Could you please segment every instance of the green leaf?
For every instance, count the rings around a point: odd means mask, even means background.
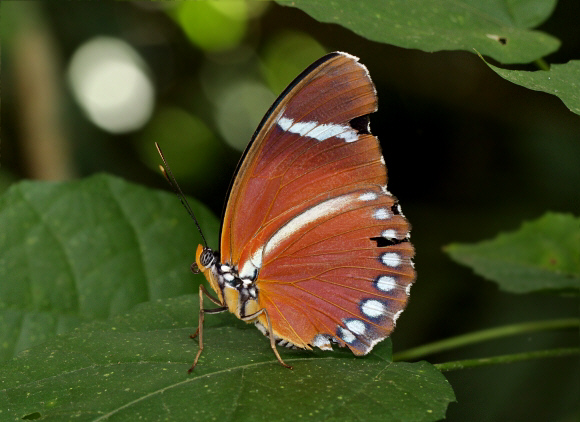
[[[552,36],[530,28],[544,21],[552,12],[556,4],[556,0],[494,0],[490,1],[468,0],[409,0],[405,1],[391,0],[367,0],[360,2],[349,0],[295,0],[290,2],[278,0],[280,4],[299,8],[318,21],[339,24],[368,39],[401,47],[418,49],[428,52],[447,50],[462,50],[473,52],[474,49],[502,63],[527,63],[547,55],[557,50],[560,44],[559,40]]]
[[[20,354],[16,359],[0,367],[0,420],[20,420],[29,414],[47,421],[73,418],[78,421],[93,420],[163,420],[180,421],[203,420],[269,421],[298,420],[436,421],[444,417],[447,405],[455,399],[450,385],[440,372],[427,362],[411,363],[391,363],[390,358],[390,341],[382,342],[368,357],[356,358],[349,351],[321,352],[296,351],[280,348],[283,358],[295,367],[291,371],[278,364],[265,337],[253,327],[238,320],[230,314],[207,315],[204,333],[205,350],[195,371],[188,376],[187,371],[197,350],[197,340],[188,339],[197,322],[198,300],[194,295],[140,304],[130,312],[107,321],[88,324],[73,332],[52,339]]]
[[[559,290],[580,289],[580,219],[569,214],[548,213],[536,221],[524,223],[517,232],[498,235],[495,239],[472,244],[453,244],[446,247],[446,251],[455,261],[472,268],[478,275],[498,283],[502,290],[517,293],[525,293],[540,290]]]
[[[580,114],[580,60],[574,60],[564,64],[554,64],[550,66],[550,70],[526,71],[522,71],[502,69],[487,63],[488,66],[504,79],[532,90],[540,91],[555,95],[560,98],[569,109],[576,114]]]
[[[199,299],[192,295],[164,298],[194,291],[193,277],[188,270],[195,246],[195,228],[173,195],[139,187],[103,174],[83,181],[60,183],[23,182],[14,186],[0,198],[0,223],[3,229],[0,239],[0,318],[8,330],[0,330],[6,358],[18,350],[25,350],[0,367],[0,420],[40,419],[45,420],[198,420],[225,419],[229,420],[342,419],[346,416],[369,420],[383,420],[384,416],[401,421],[428,421],[443,418],[449,401],[455,400],[450,386],[438,370],[428,363],[392,363],[390,339],[378,345],[370,356],[356,359],[347,349],[332,353],[280,350],[284,359],[296,367],[292,372],[278,365],[267,340],[257,329],[240,321],[228,313],[207,316],[204,335],[206,349],[193,375],[186,374],[197,350],[197,341],[188,339],[198,323]],[[206,234],[215,234],[209,242],[215,244],[218,222],[201,206],[192,204]]]
[[[126,311],[141,302],[195,292],[195,280],[188,269],[193,260],[198,237],[195,227],[175,196],[166,192],[149,190],[110,176],[100,175],[85,180],[72,182],[24,182],[14,185],[0,197],[0,324],[0,360],[4,360],[57,334],[69,331],[84,321],[101,320]],[[202,205],[191,203],[206,234],[215,242],[219,223]]]

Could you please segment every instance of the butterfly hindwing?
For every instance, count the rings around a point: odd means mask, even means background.
[[[400,312],[406,306],[410,285],[414,278],[414,271],[410,260],[414,251],[407,238],[409,226],[403,216],[393,214],[389,206],[393,204],[394,198],[378,188],[358,191],[346,195],[349,202],[345,208],[331,212],[301,231],[299,235],[289,237],[279,244],[276,249],[266,254],[259,275],[257,284],[261,303],[268,310],[275,334],[301,347],[321,344],[322,338],[333,339],[343,345],[348,345],[355,354],[366,354],[376,342],[389,335]],[[299,320],[286,316],[295,314],[299,309],[304,315],[300,323],[292,323]]]

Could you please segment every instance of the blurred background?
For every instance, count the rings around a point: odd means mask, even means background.
[[[340,50],[359,56],[370,72],[379,93],[379,111],[370,118],[372,131],[381,141],[389,174],[389,188],[398,198],[413,227],[418,279],[408,308],[392,336],[395,351],[479,329],[518,322],[578,316],[577,298],[538,294],[517,295],[500,292],[497,287],[450,261],[441,248],[451,242],[473,242],[518,228],[523,220],[536,219],[548,210],[580,214],[580,117],[569,111],[558,98],[511,84],[494,73],[476,55],[465,52],[424,53],[371,42],[337,25],[321,24],[297,9],[268,2],[5,2],[1,5],[2,80],[0,192],[19,179],[69,180],[104,171],[150,187],[168,188],[156,168],[160,161],[153,144],[158,141],[184,191],[209,206],[218,217],[237,161],[264,113],[284,87],[309,64],[329,51]],[[455,390],[459,403],[449,406],[448,420],[495,421],[502,420],[577,421],[580,392],[580,366],[577,357],[445,373]],[[503,339],[428,358],[434,363],[460,359],[578,345],[578,332],[557,332]],[[560,1],[551,18],[538,28],[561,39],[562,49],[545,59],[550,64],[580,58],[580,34],[577,28],[580,5],[576,0]],[[518,68],[533,71],[533,65]]]

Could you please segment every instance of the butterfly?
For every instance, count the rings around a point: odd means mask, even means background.
[[[203,273],[216,295],[212,295],[202,284],[199,288],[200,307],[198,329],[192,338],[199,335],[199,349],[189,372],[196,366],[203,350],[203,324],[205,314],[229,311],[242,320],[253,324],[269,338],[271,347],[279,363],[291,369],[282,359],[276,345],[310,350],[314,347],[332,351],[332,345],[347,347],[357,356],[368,354],[376,344],[390,335],[399,316],[406,306],[415,274],[413,263],[414,249],[409,240],[410,226],[403,214],[397,200],[386,188],[387,173],[379,142],[370,132],[369,115],[377,110],[377,93],[367,69],[355,56],[342,52],[335,52],[322,57],[307,68],[282,92],[261,121],[241,159],[229,190],[221,228],[219,251],[209,248],[205,239],[198,247],[192,270]],[[164,173],[193,217],[191,210],[157,147],[171,178]],[[204,309],[204,295],[217,305],[215,309]]]

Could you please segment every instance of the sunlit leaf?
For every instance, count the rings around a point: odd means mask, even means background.
[[[465,50],[471,52],[475,49],[484,55],[491,57],[502,63],[527,63],[544,56],[558,49],[560,42],[554,37],[544,33],[529,29],[545,20],[552,12],[556,4],[555,0],[482,1],[472,0],[410,0],[406,1],[388,0],[366,0],[362,3],[349,0],[303,0],[287,1],[279,0],[280,5],[297,7],[319,21],[339,24],[368,39],[401,47],[418,49],[429,52],[445,50]]]
[[[240,80],[232,86],[220,99],[216,115],[216,122],[221,134],[229,145],[241,151],[245,149],[255,130],[264,114],[277,97],[263,84],[257,81],[245,80]]]
[[[246,1],[234,0],[226,0],[218,2],[206,2],[202,1],[180,2],[175,10],[170,10],[174,15],[177,21],[191,42],[204,50],[217,52],[235,48],[242,40],[247,30],[248,8]]]
[[[276,93],[281,93],[292,80],[311,64],[328,52],[319,42],[307,33],[284,31],[267,40],[266,44],[262,51],[262,71],[267,82],[272,91]]]
[[[171,170],[178,181],[193,180],[197,182],[206,178],[210,179],[217,176],[218,169],[213,164],[223,156],[218,138],[199,117],[181,108],[168,106],[159,106],[153,117],[148,123],[139,140],[138,149],[143,161],[151,168],[157,171],[160,160],[154,142],[160,145],[171,166]]]
[[[573,60],[563,64],[554,64],[550,66],[550,70],[546,71],[541,70],[535,71],[522,71],[502,69],[488,63],[488,66],[504,79],[532,90],[540,91],[555,95],[560,98],[569,109],[576,114],[580,114],[580,60]]]
[[[427,362],[411,363],[391,363],[390,358],[390,341],[382,342],[368,357],[356,358],[346,350],[331,352],[307,352],[281,349],[282,357],[295,368],[291,371],[278,364],[265,337],[254,328],[236,319],[230,314],[210,315],[206,316],[205,349],[198,366],[190,376],[187,371],[197,350],[197,340],[188,339],[197,322],[198,299],[192,295],[142,304],[127,314],[105,322],[93,323],[22,353],[16,359],[0,368],[0,417],[4,420],[19,420],[27,415],[39,415],[47,421],[73,418],[77,420],[170,420],[175,421],[206,420],[279,421],[303,419],[312,420],[431,421],[441,419],[454,396],[450,385],[440,372]]]
[[[0,334],[0,360],[6,360],[16,353],[55,335],[71,330],[84,321],[98,320],[127,311],[140,302],[180,295],[196,291],[193,275],[188,271],[199,237],[193,224],[175,196],[170,193],[146,189],[110,176],[100,175],[85,180],[72,182],[24,182],[14,185],[0,197]],[[216,245],[217,220],[202,206],[192,201],[192,206],[212,244]]]
[[[517,293],[523,293],[541,290],[567,290],[580,288],[580,218],[567,214],[548,213],[537,220],[525,223],[515,232],[498,235],[495,239],[472,244],[452,244],[445,249],[455,261],[470,267],[478,274],[499,284],[501,289]]]

